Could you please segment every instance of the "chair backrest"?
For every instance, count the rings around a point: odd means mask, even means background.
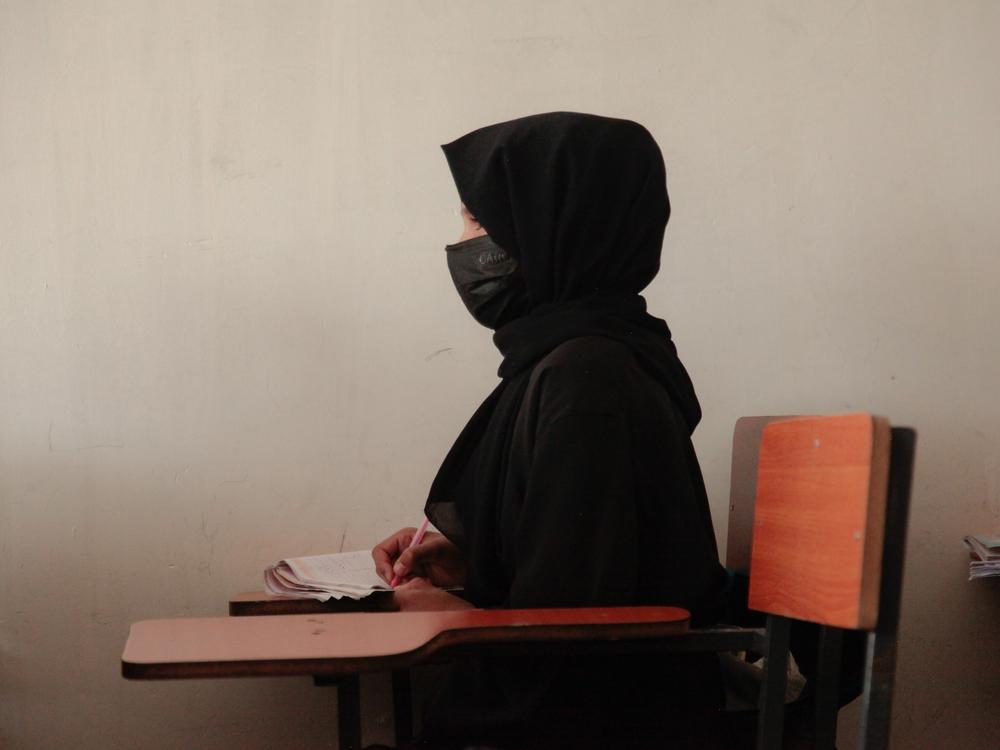
[[[890,428],[887,420],[867,413],[819,417],[803,417],[771,422],[764,427],[760,444],[751,559],[749,607],[758,611],[843,628],[872,630],[877,622],[890,446]]]
[[[790,625],[798,626],[800,649],[807,629],[817,627],[818,650],[809,653],[816,682],[809,698],[814,716],[811,741],[817,749],[835,747],[836,715],[845,682],[860,685],[860,653],[841,660],[842,641],[846,657],[865,641],[860,746],[864,750],[888,748],[906,532],[916,433],[911,428],[889,426],[885,419],[864,414],[827,417],[746,417],[738,420],[734,434],[727,567],[750,575],[749,608],[768,613],[767,660],[761,693],[758,748],[780,747],[784,694],[785,656],[788,650]]]

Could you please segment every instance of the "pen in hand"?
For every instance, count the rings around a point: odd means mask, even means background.
[[[416,546],[421,543],[426,533],[429,522],[429,519],[425,517],[423,521],[411,540],[408,549]],[[395,588],[399,581],[399,575],[395,573],[390,583],[390,587]]]

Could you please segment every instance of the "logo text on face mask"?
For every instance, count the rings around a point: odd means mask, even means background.
[[[508,260],[508,256],[505,252],[493,250],[481,253],[478,258],[479,265],[491,265]]]

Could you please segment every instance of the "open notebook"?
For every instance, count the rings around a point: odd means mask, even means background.
[[[285,559],[267,567],[264,574],[266,589],[269,594],[327,601],[331,598],[339,599],[346,596],[352,599],[360,599],[376,591],[392,590],[376,573],[370,551],[359,551],[310,556]]]

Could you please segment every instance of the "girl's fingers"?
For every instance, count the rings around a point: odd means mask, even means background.
[[[393,561],[398,558],[401,552],[406,550],[416,530],[415,528],[403,528],[373,547],[372,554],[377,574],[387,582],[391,582],[393,575]]]
[[[393,570],[396,574],[404,575],[420,569],[424,565],[435,557],[438,551],[434,543],[425,543],[413,547],[409,547],[401,552],[397,558],[393,566]]]
[[[414,552],[414,548],[408,548],[401,553],[396,560],[392,568],[393,573],[402,577],[408,574],[411,570],[416,561],[416,556]]]

